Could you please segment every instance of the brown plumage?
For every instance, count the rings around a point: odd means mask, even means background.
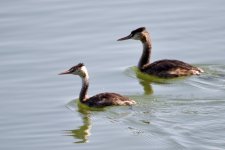
[[[135,104],[135,102],[127,97],[125,97],[119,94],[115,93],[109,93],[105,92],[107,93],[101,93],[96,95],[89,98],[85,101],[84,100],[84,104],[85,104],[91,107],[93,106],[96,107],[110,106],[115,105],[130,105]]]
[[[118,41],[126,40],[130,39],[139,40],[142,42],[143,48],[142,56],[141,57],[138,64],[138,69],[139,67],[140,71],[147,74],[156,76],[164,78],[170,78],[183,76],[196,75],[201,75],[199,74],[203,72],[203,70],[199,68],[186,63],[178,60],[169,60],[167,59],[156,61],[152,63],[150,63],[150,58],[152,46],[151,39],[145,27],[141,27],[131,32],[131,34],[125,37],[118,39]]]
[[[171,60],[166,59],[162,60],[156,61],[153,63],[149,64],[142,68],[141,69],[142,72],[153,75],[166,78],[170,78],[183,76],[196,75],[201,75],[199,74],[203,71],[202,70],[198,68],[181,61],[177,60]]]
[[[105,92],[107,93],[101,93],[91,97],[88,97],[87,93],[89,85],[89,77],[88,72],[84,64],[80,63],[79,64],[73,67],[66,71],[59,74],[60,75],[69,74],[78,75],[81,77],[82,81],[82,86],[79,97],[80,102],[88,106],[93,107],[100,107],[116,105],[132,105],[136,103],[134,100],[129,99],[129,98],[116,93],[111,93]]]

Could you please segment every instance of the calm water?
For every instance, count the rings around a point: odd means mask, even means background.
[[[211,150],[225,149],[225,91],[225,28],[225,2],[221,0],[213,1],[208,0],[202,1],[189,0],[184,1],[174,0],[169,1],[163,0],[156,1],[142,0],[111,1],[89,0],[41,0],[37,1],[33,0],[8,1],[2,0],[0,4],[0,67],[1,71],[0,78],[0,93],[1,97],[0,104],[0,150],[12,150],[16,149],[25,150],[61,150],[88,149],[97,150],[106,148],[110,150],[116,147],[120,149],[153,149],[172,150],[176,149]],[[132,30],[141,26],[146,26],[151,33],[153,44],[152,60],[156,60],[166,58],[182,60],[201,67],[206,71],[203,75],[177,80],[169,81],[163,84],[144,81],[137,78],[132,66],[136,65],[141,54],[141,44],[136,41],[119,42],[115,40],[126,35]],[[78,63],[84,61],[91,77],[89,95],[105,91],[112,91],[127,95],[136,100],[138,104],[132,108],[126,107],[112,107],[97,111],[89,110],[79,105],[76,100],[79,94],[81,80],[77,77],[69,76],[57,76],[58,73]]]

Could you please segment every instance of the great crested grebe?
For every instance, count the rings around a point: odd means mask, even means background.
[[[150,63],[150,58],[152,46],[151,39],[148,32],[145,27],[141,27],[137,29],[132,31],[128,36],[118,39],[117,41],[127,40],[130,39],[139,40],[142,42],[143,48],[142,56],[141,57],[138,64],[138,68],[139,68],[141,72],[151,75],[157,76],[163,78],[170,78],[183,76],[196,75],[200,75],[200,73],[204,72],[201,68],[195,67],[191,65],[181,61],[177,60],[169,60],[167,59],[156,61],[152,63]]]
[[[88,89],[89,85],[89,77],[88,72],[84,64],[83,63],[79,63],[68,70],[61,73],[58,75],[70,74],[77,75],[81,77],[82,81],[82,86],[79,97],[80,102],[87,105],[91,107],[101,107],[115,105],[129,105],[136,104],[136,102],[135,101],[116,93],[111,93],[105,92],[107,93],[101,93],[96,95],[89,98],[87,94]]]

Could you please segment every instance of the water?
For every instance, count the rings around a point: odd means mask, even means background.
[[[85,1],[59,0],[55,1],[49,0],[29,1],[25,0],[15,1],[2,1],[0,7],[0,67],[1,71],[0,82],[1,107],[0,112],[0,149],[8,150],[17,149],[25,150],[32,149],[53,150],[86,149],[113,149],[117,147],[121,149],[196,149],[213,150],[225,149],[224,139],[225,109],[225,67],[224,18],[225,12],[224,1],[220,0],[216,1],[180,1],[176,0],[170,1],[153,1],[143,0],[121,1],[117,0],[111,1]],[[182,60],[201,67],[206,71],[203,75],[172,81],[166,84],[145,82],[138,79],[132,69],[137,63],[141,52],[141,44],[136,41],[116,42],[117,39],[126,35],[132,30],[141,26],[146,26],[151,33],[153,44],[152,60],[157,60],[165,58]],[[84,62],[89,70],[91,86],[89,92],[89,96],[104,91],[112,91],[127,95],[136,100],[138,104],[132,108],[126,107],[110,107],[103,110],[89,110],[79,105],[76,100],[80,89],[80,78],[71,76],[57,76],[59,72],[64,71],[79,62]]]

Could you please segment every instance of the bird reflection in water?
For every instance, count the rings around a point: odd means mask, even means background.
[[[95,110],[98,111],[102,110],[102,108],[91,108],[91,109],[84,105],[79,102],[77,102],[77,105],[71,107],[76,107],[77,111],[81,115],[82,121],[82,125],[76,129],[70,130],[66,130],[67,135],[69,136],[73,136],[77,141],[73,143],[87,143],[90,135],[91,135],[91,132],[90,132],[92,124],[91,121],[91,111],[93,111],[93,109],[97,109]],[[68,104],[68,109],[72,105],[76,104],[76,102],[72,101]]]
[[[153,82],[155,84],[166,84],[175,83],[173,82],[178,81],[185,78],[186,77],[182,77],[171,79],[166,79],[150,75],[147,75],[143,73],[135,66],[131,67],[126,71],[126,73],[127,75],[134,78],[138,79],[139,83],[143,88],[145,96],[146,95],[150,95],[154,93],[154,91],[152,86]]]
[[[146,81],[139,79],[139,84],[143,87],[144,93],[145,95],[149,95],[153,94],[153,89],[151,83],[151,82]]]

